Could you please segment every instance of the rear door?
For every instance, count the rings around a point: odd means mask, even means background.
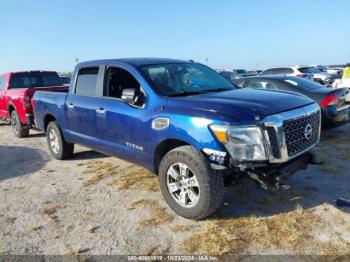
[[[66,105],[66,116],[69,133],[73,142],[83,144],[96,149],[98,147],[97,138],[98,134],[97,125],[96,112],[100,108],[99,99],[102,94],[102,87],[100,82],[101,74],[103,74],[103,66],[89,66],[77,69],[77,74],[74,88],[71,89],[67,97],[65,107]]]

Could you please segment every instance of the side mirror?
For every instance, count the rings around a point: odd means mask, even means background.
[[[137,95],[136,89],[132,88],[127,88],[122,90],[122,94],[121,99],[127,103],[131,104],[134,103],[135,100]]]

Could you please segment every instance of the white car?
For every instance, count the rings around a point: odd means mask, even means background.
[[[343,68],[341,67],[327,67],[326,72],[327,70],[327,73],[335,74],[340,75],[343,70]]]
[[[309,66],[301,69],[299,70],[301,71],[307,73],[305,72],[312,73],[313,75],[313,77],[314,81],[318,83],[323,85],[327,85],[331,82],[335,80],[338,76],[337,74],[333,74],[326,72],[318,66]]]
[[[311,80],[313,80],[314,74],[306,71],[308,71],[309,70],[305,70],[309,67],[295,66],[287,66],[285,67],[276,67],[264,70],[264,71],[259,74],[262,75],[282,75],[295,76]]]

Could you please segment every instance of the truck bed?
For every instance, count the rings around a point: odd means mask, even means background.
[[[33,98],[33,104],[35,120],[36,127],[41,130],[45,131],[45,118],[50,115],[54,117],[58,121],[65,121],[65,101],[67,96],[68,90],[56,90],[54,91],[42,91],[36,92]]]

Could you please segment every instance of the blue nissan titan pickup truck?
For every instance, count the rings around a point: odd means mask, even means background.
[[[100,152],[141,165],[159,176],[160,186],[164,199],[173,210],[183,217],[194,219],[201,219],[215,212],[222,205],[224,185],[224,178],[247,176],[257,181],[265,188],[275,188],[281,185],[280,181],[308,165],[313,159],[310,149],[318,143],[320,136],[321,117],[319,106],[309,98],[296,93],[268,90],[238,89],[210,68],[199,63],[168,59],[134,58],[83,62],[76,66],[68,92],[36,92],[34,96],[34,112],[36,127],[46,132],[50,152],[55,159],[66,159],[73,155],[74,144],[80,144]]]

